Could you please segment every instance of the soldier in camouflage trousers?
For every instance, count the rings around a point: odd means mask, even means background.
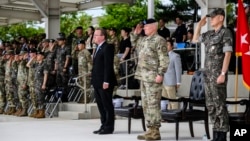
[[[35,93],[37,97],[38,111],[34,116],[36,118],[45,118],[45,95],[46,85],[48,78],[48,71],[46,63],[44,60],[45,54],[42,52],[38,52],[37,55],[37,64],[35,70]]]
[[[31,49],[29,52],[30,58],[31,58],[27,64],[25,65],[29,68],[28,71],[28,79],[29,93],[31,100],[32,107],[32,111],[31,115],[28,116],[33,117],[38,113],[37,104],[37,95],[35,93],[35,75],[36,59],[36,51],[37,53],[36,49]]]
[[[8,103],[8,108],[6,112],[5,113],[5,114],[10,115],[14,114],[16,111],[16,106],[14,100],[14,88],[12,78],[12,74],[14,70],[14,51],[12,50],[8,50],[5,55],[6,55],[7,63],[6,61],[5,68],[5,87],[6,95],[6,99]]]
[[[117,36],[116,35],[116,30],[115,28],[111,28],[109,31],[109,35],[110,35],[108,39],[107,38],[107,42],[110,44],[113,44],[114,46],[114,70],[115,74],[118,84],[120,83],[120,77],[119,73],[120,65],[120,60],[117,55],[119,51],[119,40]],[[113,95],[117,94],[117,88],[119,87],[115,86],[113,91]]]
[[[202,41],[205,45],[205,54],[206,52],[204,69],[205,81],[206,104],[210,117],[213,124],[213,141],[226,141],[226,135],[229,130],[229,122],[228,113],[226,105],[227,91],[227,73],[232,51],[233,51],[232,46],[233,46],[232,41],[233,39],[232,34],[229,29],[228,29],[223,26],[225,15],[224,9],[218,8],[206,16],[211,17],[210,22],[212,28],[213,26],[213,30],[210,30],[200,35],[201,27],[206,24],[206,17],[203,17],[198,23],[196,29],[194,33],[193,42]]]
[[[5,59],[5,55],[1,54],[0,59],[0,114],[3,114],[4,112],[6,98],[5,89],[4,79],[5,77],[5,64],[6,60]]]
[[[143,111],[147,122],[148,131],[143,135],[139,135],[136,139],[143,140],[160,140],[161,138],[159,129],[161,125],[161,110],[160,106],[162,86],[163,76],[167,69],[169,62],[168,54],[167,53],[166,40],[157,34],[158,23],[153,19],[147,19],[144,24],[144,28],[146,36],[144,37],[141,36],[142,40],[141,45],[142,45],[139,51],[138,61],[138,65],[135,74],[135,78],[141,80],[141,86],[142,94],[141,92],[142,100]],[[138,35],[143,29],[138,25],[133,33]]]
[[[27,116],[28,114],[27,112],[29,104],[28,103],[28,72],[28,68],[26,67],[28,56],[28,52],[26,50],[22,50],[19,55],[20,59],[20,63],[18,65],[17,82],[18,86],[18,90],[19,102],[20,100],[22,110],[21,111],[17,116]]]
[[[78,43],[78,48],[79,52],[78,57],[78,74],[79,76],[83,76],[85,77],[80,77],[79,82],[79,83],[84,89],[84,91],[83,89],[84,95],[86,90],[86,102],[89,103],[91,99],[92,95],[91,97],[89,89],[91,85],[91,72],[93,65],[93,63],[92,58],[90,53],[85,47],[85,40],[80,40]],[[85,103],[85,98],[83,94],[82,97],[79,102],[81,103]],[[86,89],[84,86],[85,78],[86,76]]]

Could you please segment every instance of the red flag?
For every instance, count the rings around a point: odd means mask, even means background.
[[[249,66],[250,64],[250,43],[249,36],[250,38],[248,24],[242,0],[238,0],[238,14],[237,23],[236,40],[236,55],[238,56],[242,56],[242,68],[243,82],[249,91],[250,89],[250,73],[248,64]]]

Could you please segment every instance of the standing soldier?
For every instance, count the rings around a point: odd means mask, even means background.
[[[83,77],[81,77],[80,82],[81,87],[82,85],[85,89],[83,90],[88,92],[86,94],[88,95],[85,97],[89,98],[93,96],[90,96],[90,91],[87,91],[90,88],[91,84],[91,79],[90,79],[92,67],[93,64],[92,59],[90,52],[86,49],[85,48],[85,40],[80,40],[78,43],[78,50],[80,51],[78,55],[78,71],[79,69],[78,75],[81,76],[85,76]],[[84,94],[83,96],[79,102],[82,103],[84,102]],[[86,87],[84,87],[84,84],[85,77],[86,77]],[[86,99],[87,104],[90,100],[91,99]]]
[[[5,86],[4,82],[5,76],[5,56],[6,55],[2,54],[2,50],[0,53],[1,53],[0,60],[0,114],[3,114],[4,113],[5,101],[6,97],[5,92]]]
[[[14,100],[14,90],[12,78],[12,74],[14,70],[13,69],[14,55],[14,51],[12,50],[8,50],[6,53],[6,57],[7,61],[5,65],[5,82],[6,98],[8,103],[7,103],[8,108],[6,112],[5,113],[5,114],[10,115],[14,114],[16,111],[16,106]]]
[[[20,59],[20,63],[18,65],[17,81],[18,85],[18,90],[19,102],[20,100],[22,110],[21,111],[17,116],[27,116],[28,104],[28,97],[27,99],[28,91],[28,68],[26,67],[28,55],[27,49],[26,51],[25,49],[21,51],[19,55]]]
[[[15,52],[15,57],[14,62],[12,62],[13,69],[12,74],[12,81],[14,93],[14,101],[16,105],[17,108],[15,109],[17,109],[15,113],[12,115],[18,115],[21,111],[21,105],[19,101],[18,92],[17,76],[18,70],[18,65],[20,61],[19,57],[19,53],[20,53],[17,49]]]
[[[49,44],[49,51],[47,53],[45,57],[45,61],[47,66],[48,71],[47,90],[51,90],[50,89],[55,87],[56,85],[56,80],[55,82],[56,77],[55,74],[56,76],[56,71],[54,70],[56,55],[56,51],[57,45],[55,40],[54,39],[50,39]]]
[[[59,33],[59,38],[57,38],[59,47],[57,48],[56,55],[55,69],[53,70],[57,71],[56,80],[57,85],[58,87],[62,87],[63,89],[62,101],[65,102],[67,102],[67,87],[69,74],[68,73],[69,66],[71,54],[70,51],[70,47],[66,45],[66,41],[65,34],[61,33]]]
[[[29,68],[28,73],[28,78],[29,92],[31,100],[32,108],[33,110],[31,115],[30,116],[30,117],[34,117],[38,112],[37,107],[37,95],[35,93],[35,83],[34,85],[35,79],[35,75],[36,59],[36,51],[37,53],[36,49],[32,48],[34,49],[30,49],[29,54],[30,54],[30,58],[31,58],[27,64],[25,65]]]
[[[205,88],[206,107],[207,107],[210,118],[213,124],[213,141],[226,141],[227,137],[227,133],[229,130],[229,120],[228,113],[226,105],[227,91],[227,82],[228,78],[227,73],[230,61],[232,51],[233,51],[232,45],[233,39],[232,34],[229,29],[225,28],[223,25],[225,18],[225,14],[224,10],[220,8],[215,8],[211,13],[204,17],[198,22],[194,33],[193,42],[202,41],[205,45],[205,68],[204,72]],[[201,27],[206,24],[207,17],[210,17],[210,24],[213,29],[206,32],[200,35]]]
[[[120,60],[117,55],[119,51],[119,40],[117,36],[116,35],[116,30],[115,28],[111,28],[109,31],[109,39],[108,37],[107,41],[109,44],[113,44],[114,46],[114,70],[116,78],[118,83],[120,83],[119,68],[120,70]],[[115,95],[117,91],[117,88],[119,87],[115,86],[113,91],[113,95]]]
[[[160,140],[161,138],[159,129],[161,125],[161,111],[160,107],[161,95],[163,76],[167,69],[169,63],[169,59],[167,53],[166,40],[162,37],[157,34],[158,23],[153,19],[149,19],[144,22],[144,28],[146,36],[142,37],[143,42],[142,47],[139,51],[138,62],[138,66],[135,74],[135,78],[141,80],[141,84],[142,94],[141,92],[142,100],[143,111],[147,122],[148,131],[143,135],[139,135],[137,138],[140,140]],[[138,25],[133,33],[140,34],[143,29]]]
[[[82,26],[78,26],[77,28],[73,30],[67,39],[67,45],[69,45],[72,47],[70,48],[72,59],[72,64],[71,68],[70,68],[72,72],[71,71],[72,75],[74,75],[78,74],[78,65],[77,67],[78,63],[77,61],[79,51],[77,45],[77,44],[80,40],[84,40],[85,38],[83,33],[83,29]],[[74,34],[75,32],[75,36]]]
[[[35,93],[37,97],[38,111],[38,113],[35,113],[37,114],[33,116],[36,118],[45,118],[45,93],[46,85],[48,78],[48,72],[46,62],[44,60],[45,54],[42,52],[38,52],[37,55],[37,64],[35,70]]]

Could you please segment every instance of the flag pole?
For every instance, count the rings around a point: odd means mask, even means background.
[[[238,55],[236,55],[236,61],[235,74],[235,94],[234,95],[235,101],[237,101],[238,95]],[[237,104],[235,104],[235,112],[237,112]]]

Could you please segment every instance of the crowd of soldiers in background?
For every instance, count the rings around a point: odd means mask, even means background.
[[[28,39],[24,37],[20,37],[19,39],[12,42],[3,42],[0,48],[1,57],[0,58],[0,114],[20,116],[28,116],[36,118],[45,118],[45,98],[49,90],[58,87],[63,88],[62,101],[67,102],[67,96],[69,91],[68,84],[70,77],[83,76],[79,81],[80,85],[83,85],[84,80],[86,80],[86,89],[90,88],[91,84],[91,80],[92,58],[95,52],[96,45],[93,41],[94,27],[90,26],[87,31],[88,35],[85,36],[83,28],[80,26],[74,29],[70,35],[66,37],[64,33],[59,33],[58,39],[46,39],[46,35],[44,34],[41,39]],[[114,68],[117,80],[121,77],[125,76],[128,71],[129,66],[124,65],[124,62],[132,57],[136,57],[136,45],[132,35],[133,33],[133,28],[122,28],[120,33],[121,38],[117,37],[117,31],[115,28],[111,28],[106,30],[109,36],[107,42],[115,45]],[[186,25],[182,23],[181,17],[176,18],[177,29],[171,37],[175,38],[175,42],[185,42],[192,39],[193,29],[187,30]],[[166,39],[170,38],[170,33],[169,29],[165,27],[165,20],[159,19],[159,25],[158,34]],[[125,89],[127,83],[123,80],[119,81],[120,89]],[[134,64],[132,68],[135,68],[137,62],[136,59],[133,61],[129,61],[128,65]],[[32,111],[29,115],[28,108],[32,106]],[[83,102],[85,98],[81,98],[78,102]],[[144,26],[142,21],[139,25]],[[143,32],[140,35],[145,36]],[[117,87],[114,92],[117,90]]]

